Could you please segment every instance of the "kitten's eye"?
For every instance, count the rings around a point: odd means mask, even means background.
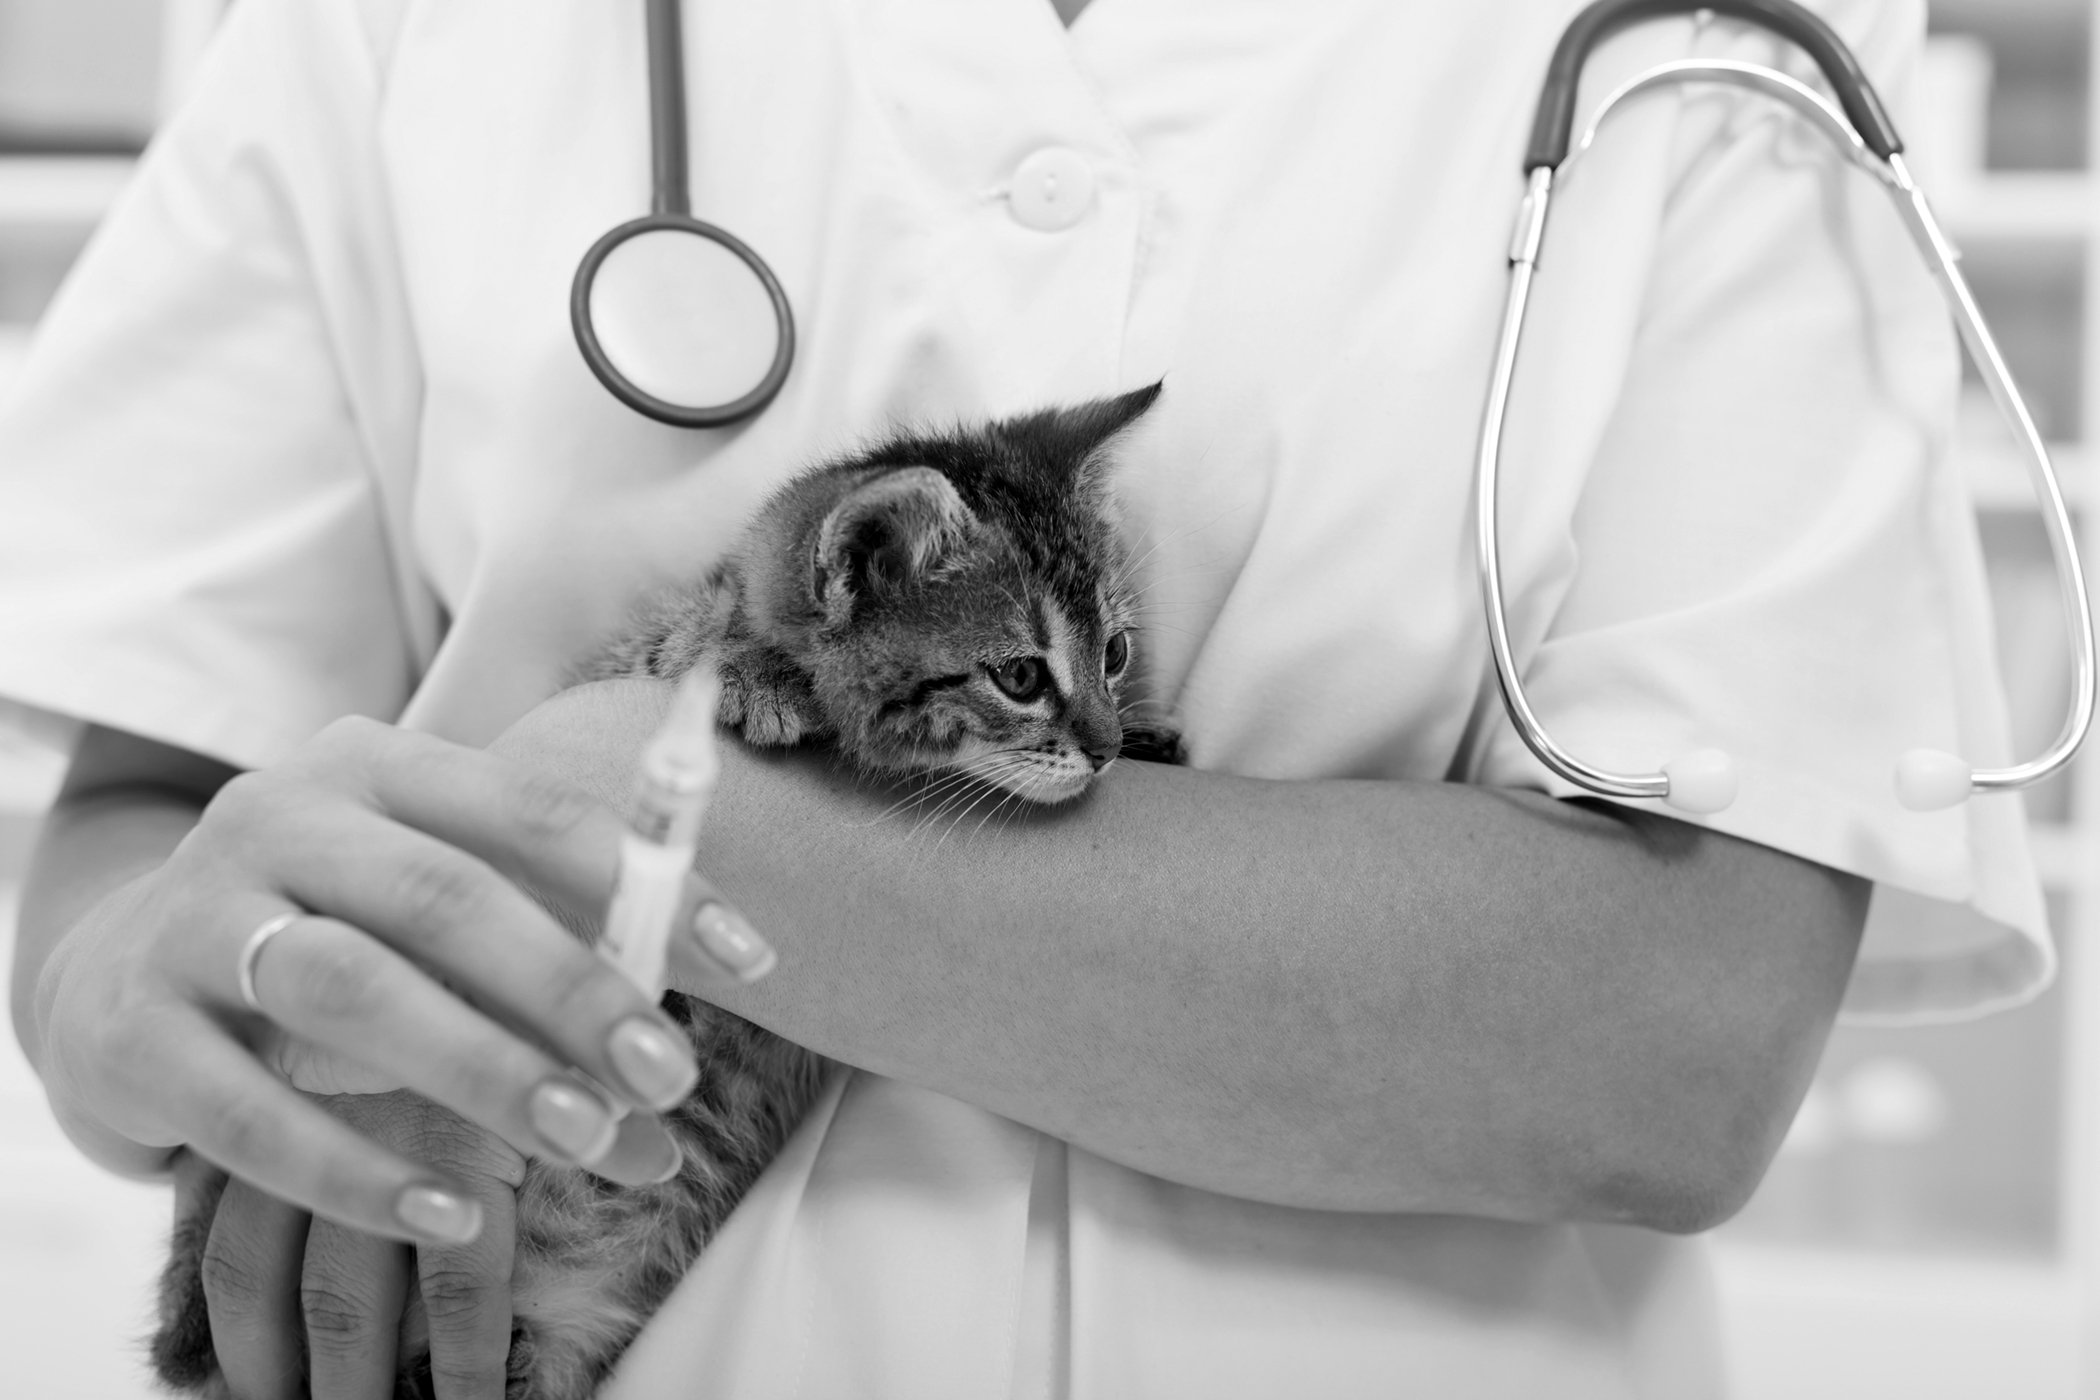
[[[1039,697],[1047,686],[1048,678],[1047,668],[1040,657],[1025,657],[1011,660],[988,669],[995,682],[1006,695],[1018,702],[1029,702]]]
[[[1105,677],[1112,679],[1120,675],[1128,665],[1130,653],[1129,634],[1120,632],[1109,638],[1104,653],[1103,668]]]

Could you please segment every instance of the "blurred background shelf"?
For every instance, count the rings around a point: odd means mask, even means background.
[[[2088,893],[2100,876],[2091,859],[2090,843],[2086,833],[2074,827],[2038,822],[2032,829],[2031,836],[2037,868],[2046,886],[2055,891]]]
[[[2094,186],[2083,171],[2016,171],[1987,173],[1978,180],[1937,185],[1921,174],[1920,181],[1955,242],[1967,252],[1986,244],[2010,243],[2019,244],[2045,240],[2083,242],[2094,222]]]
[[[2028,794],[2033,846],[2063,967],[2055,986],[2022,1010],[1950,1027],[1838,1030],[1776,1163],[1748,1210],[1720,1233],[1722,1292],[1734,1350],[1737,1392],[1747,1400],[1901,1396],[1908,1400],[2100,1398],[2100,941],[2100,762],[2089,752],[2070,776]],[[2088,562],[2100,556],[2090,425],[2100,421],[2100,328],[2095,328],[2095,278],[2100,275],[2100,188],[2091,172],[2096,7],[2087,0],[1928,0],[1932,39],[1910,102],[1897,113],[1921,182],[1965,256],[1968,275],[2053,452]],[[1971,487],[1993,590],[1994,621],[2019,752],[2037,752],[2060,724],[2069,682],[2061,603],[2024,462],[1971,376],[1954,450]],[[1900,915],[1929,934],[1932,909],[1921,901]]]
[[[2078,1359],[2081,1324],[2073,1275],[2060,1265],[2000,1261],[1874,1258],[1844,1250],[1787,1249],[1735,1244],[1722,1254],[1719,1282],[1723,1307],[1731,1322],[1731,1362],[1738,1396],[1808,1400],[1925,1400],[1928,1396],[1971,1400],[2080,1400],[2091,1395]],[[1922,1386],[1901,1384],[1913,1377],[1932,1378]]]
[[[2026,456],[2009,441],[1962,438],[1957,441],[1957,455],[1966,474],[1973,502],[1980,511],[1999,513],[2027,513],[2037,509],[2037,497],[2030,479]],[[2075,511],[2089,509],[2092,503],[2091,469],[2088,452],[2081,444],[2057,442],[2047,446],[2068,506]]]
[[[0,154],[0,229],[88,230],[106,213],[133,173],[136,159],[129,155]]]

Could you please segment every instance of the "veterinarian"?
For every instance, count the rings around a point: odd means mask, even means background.
[[[419,1277],[443,1396],[502,1393],[510,1197],[523,1153],[591,1143],[605,1105],[549,1087],[568,1061],[641,1110],[676,1096],[690,1064],[531,898],[587,919],[608,888],[620,801],[664,696],[640,682],[560,690],[644,588],[698,576],[784,474],[893,420],[975,418],[1167,380],[1161,402],[1122,447],[1121,498],[1144,553],[1145,664],[1184,722],[1192,768],[1120,764],[1069,814],[937,840],[810,756],[729,751],[700,866],[721,897],[677,951],[676,983],[857,1068],[841,1078],[630,1353],[613,1397],[1713,1396],[1722,1384],[1701,1231],[1742,1205],[1777,1147],[1839,1007],[1877,1016],[1961,1014],[2031,996],[2052,960],[2015,803],[1907,813],[1889,795],[1888,735],[1993,759],[2004,741],[1974,535],[1948,453],[1957,360],[1937,297],[1887,209],[1776,110],[1739,95],[1664,97],[1626,114],[1561,199],[1506,448],[1504,578],[1533,701],[1568,744],[1616,763],[1723,741],[1744,773],[1740,801],[1699,821],[1569,797],[1511,734],[1493,690],[1470,553],[1468,483],[1533,98],[1574,0],[1279,5],[1162,0],[688,3],[685,38],[694,209],[760,248],[795,304],[800,356],[771,408],[740,429],[668,428],[615,401],[579,358],[566,307],[579,256],[648,192],[642,7],[448,0],[240,0],[202,77],[60,295],[0,429],[0,695],[87,726],[27,892],[14,985],[16,1028],[70,1134],[104,1168],[192,1181],[192,1150],[234,1169],[206,1255],[217,1354],[240,1396],[298,1394],[302,1326],[318,1397],[386,1395],[400,1300]],[[1592,61],[1588,89],[1688,52],[1777,58],[1777,44],[1730,23],[1668,20],[1622,33]],[[1898,113],[1924,23],[1919,0],[1823,0]],[[662,1133],[633,1112],[599,1170],[626,1181],[663,1171]],[[745,989],[723,970],[771,945],[780,970]],[[1863,928],[1871,899],[1933,915]],[[286,1086],[368,1092],[322,1111]]]

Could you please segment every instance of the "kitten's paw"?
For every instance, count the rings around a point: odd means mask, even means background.
[[[720,665],[722,696],[718,711],[719,722],[737,728],[748,742],[761,747],[787,747],[818,735],[814,719],[814,704],[800,675],[781,674],[779,667],[763,667],[755,671],[725,659]]]
[[[1162,726],[1130,727],[1125,729],[1120,756],[1140,761],[1179,765],[1186,763],[1186,754],[1179,731]]]
[[[777,696],[758,695],[749,698],[744,705],[740,725],[742,734],[748,742],[761,747],[787,747],[798,743],[809,730],[799,711],[793,706],[780,703]]]

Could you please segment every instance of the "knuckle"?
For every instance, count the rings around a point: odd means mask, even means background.
[[[352,758],[360,758],[369,754],[381,744],[383,735],[392,727],[369,717],[360,715],[345,715],[332,720],[317,733],[307,747],[315,753]]]
[[[266,771],[251,770],[236,774],[221,786],[206,805],[205,817],[227,836],[234,837],[268,828],[270,814],[277,804],[284,780]]]
[[[282,1127],[269,1105],[243,1096],[227,1096],[211,1106],[205,1116],[209,1137],[204,1144],[237,1169],[274,1162],[281,1152],[284,1142]],[[253,1175],[251,1171],[241,1171],[242,1176]]]
[[[309,827],[313,814],[329,788],[326,781],[300,773],[296,762],[277,769],[245,771],[229,779],[208,802],[198,826],[184,845],[192,860],[221,879],[244,872],[254,873],[270,869]]]
[[[93,1062],[105,1068],[118,1083],[128,1085],[136,1083],[140,1077],[158,1068],[159,1020],[144,1008],[119,1005],[100,1007],[101,1014],[90,1023],[87,1030],[89,1052]]]
[[[284,770],[317,781],[339,784],[345,779],[368,773],[384,742],[384,735],[390,726],[364,716],[346,715],[330,721],[280,767]]]
[[[514,1188],[523,1180],[524,1158],[502,1138],[447,1110],[437,1110],[420,1122],[416,1140],[416,1155],[422,1160],[434,1163],[463,1177],[486,1180]]]
[[[453,859],[434,854],[414,857],[391,875],[402,910],[414,926],[425,932],[448,929],[471,919],[483,909],[487,896],[478,872],[463,859]]]
[[[352,1352],[370,1344],[378,1334],[379,1322],[370,1301],[332,1282],[310,1277],[302,1284],[301,1311],[309,1346],[318,1351]]]
[[[85,1055],[81,1056],[74,1079],[134,1105],[145,1104],[164,1097],[169,1080],[170,1064],[162,1013],[148,1007],[127,1007],[108,1010],[92,1026]]]
[[[522,1186],[527,1170],[527,1158],[506,1141],[492,1135],[485,1135],[473,1165],[475,1173],[514,1192]]]
[[[333,1102],[330,1109],[359,1131],[394,1150],[414,1154],[422,1141],[426,1123],[432,1118],[449,1112],[416,1092],[408,1090],[395,1090],[383,1094],[350,1096]]]
[[[323,1017],[337,1022],[363,1019],[379,1007],[381,971],[378,961],[351,938],[314,940],[299,961],[296,994],[301,1004]]]
[[[598,808],[596,800],[576,786],[547,774],[526,770],[512,776],[506,798],[512,820],[527,835],[544,839],[560,839],[574,834],[596,815]]]
[[[504,1282],[491,1271],[477,1270],[463,1263],[426,1261],[419,1271],[419,1285],[426,1311],[433,1324],[455,1324],[476,1320],[499,1299]]]
[[[593,957],[588,960],[593,965],[561,980],[553,990],[550,1011],[556,1024],[592,1028],[609,1027],[612,1021],[632,1012],[632,1003],[636,998],[623,978],[605,967],[600,959]]]
[[[490,1346],[486,1349],[487,1355],[480,1365],[472,1356],[441,1356],[434,1353],[431,1360],[431,1375],[435,1395],[480,1393],[489,1383],[492,1376],[499,1382],[503,1380],[505,1355],[510,1341],[506,1335],[502,1347]]]
[[[201,1259],[200,1274],[207,1297],[226,1313],[245,1312],[263,1300],[266,1286],[263,1271],[252,1262],[232,1252],[218,1231],[213,1231],[207,1240]]]
[[[483,1052],[462,1060],[453,1067],[460,1102],[482,1116],[494,1111],[507,1110],[529,1090],[521,1078],[518,1065],[509,1054]],[[434,1147],[453,1149],[463,1145],[458,1140],[466,1125],[456,1117],[447,1121],[427,1120],[423,1129],[424,1136]]]

